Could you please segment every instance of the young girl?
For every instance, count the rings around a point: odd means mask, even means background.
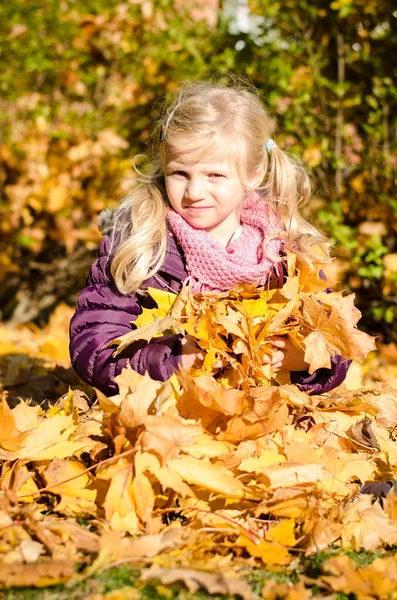
[[[274,120],[263,107],[255,91],[237,83],[225,86],[204,82],[186,83],[169,103],[152,136],[148,147],[149,173],[140,177],[139,182],[116,210],[103,212],[99,223],[104,236],[100,246],[99,257],[92,266],[85,289],[80,293],[70,329],[70,349],[73,367],[82,379],[109,395],[118,393],[114,379],[128,363],[141,374],[147,373],[154,379],[165,381],[179,367],[188,368],[204,359],[201,352],[190,336],[170,335],[156,338],[149,342],[137,341],[115,358],[109,342],[131,330],[131,322],[146,308],[155,307],[155,302],[143,292],[148,286],[179,292],[187,277],[194,291],[226,291],[243,282],[263,284],[282,274],[281,260],[284,245],[295,251],[308,261],[313,258],[312,245],[320,246],[327,257],[329,243],[297,212],[310,198],[310,183],[306,171],[271,139],[275,128]],[[287,338],[275,337],[269,340],[276,346],[271,363],[274,370],[290,371],[292,380],[303,390],[319,393],[333,389],[344,380],[349,363],[335,356],[331,369],[320,369],[309,376],[302,349],[298,351]]]

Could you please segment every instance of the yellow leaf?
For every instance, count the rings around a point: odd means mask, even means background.
[[[273,542],[278,542],[284,546],[289,547],[294,547],[297,543],[294,532],[295,525],[295,521],[292,519],[284,519],[278,524],[274,526],[270,527],[266,533],[266,540]]]
[[[153,309],[148,309],[144,308],[141,314],[136,318],[134,322],[133,322],[135,327],[141,329],[139,328],[145,327],[151,324],[156,320],[156,316]],[[161,335],[159,332],[157,335]]]
[[[346,595],[354,595],[358,600],[387,599],[394,599],[397,586],[397,561],[396,556],[377,558],[370,564],[359,568],[356,563],[345,554],[341,553],[326,562],[323,568],[324,572],[330,574],[321,576],[320,581],[323,581],[333,592],[341,592]]]
[[[117,531],[124,531],[133,535],[139,531],[139,523],[135,508],[132,489],[133,471],[133,467],[131,463],[124,458],[120,458],[117,462],[100,470],[98,476],[102,479],[110,480],[110,484],[103,504],[106,518],[110,523],[113,529]]]
[[[383,511],[378,503],[372,505],[372,499],[371,495],[363,495],[352,504],[347,506],[341,517],[343,525],[341,536],[343,546],[358,550],[362,548],[373,551],[383,543],[392,546],[397,543],[397,524],[389,518]]]
[[[183,448],[195,442],[197,436],[200,432],[200,428],[197,423],[166,415],[157,415],[155,416],[148,416],[145,420],[146,431],[141,435],[141,448],[155,453],[161,458],[163,465],[170,461],[169,460],[178,456]]]
[[[319,464],[309,464],[305,465],[297,464],[285,463],[280,466],[275,466],[267,468],[263,472],[269,480],[271,487],[284,487],[320,481],[327,478],[330,475],[323,465]]]
[[[0,448],[10,452],[15,452],[19,451],[25,440],[28,434],[25,432],[18,431],[13,411],[8,406],[5,396],[3,395],[0,405]]]
[[[170,469],[174,470],[178,474],[190,485],[196,485],[205,489],[236,498],[241,498],[244,494],[243,485],[239,480],[234,478],[233,474],[222,466],[217,466],[203,459],[196,459],[192,457],[179,457],[171,460],[168,465]]]
[[[156,318],[153,322],[132,331],[118,338],[113,340],[108,344],[110,346],[115,345],[119,346],[112,355],[116,356],[120,353],[132,343],[137,340],[145,340],[149,341],[158,334],[170,329],[173,329],[175,333],[181,332],[181,328],[178,324],[178,319],[184,306],[188,299],[189,295],[189,288],[184,287],[171,307],[168,313],[162,318]],[[164,301],[164,297],[160,300]]]
[[[259,457],[251,457],[241,461],[240,465],[237,467],[241,471],[252,472],[256,472],[258,473],[263,472],[263,469],[270,466],[280,464],[286,461],[284,456],[275,452],[267,451],[262,450]]]
[[[47,486],[56,486],[51,488],[50,492],[61,497],[59,504],[56,507],[57,512],[62,512],[70,516],[89,514],[96,514],[97,510],[95,503],[97,492],[95,488],[93,480],[90,474],[85,472],[85,466],[76,460],[60,460],[55,457],[43,473]],[[71,478],[74,478],[69,481],[65,481]]]
[[[193,377],[182,371],[177,376],[179,381],[184,389],[191,398],[196,400],[203,406],[209,408],[214,411],[230,415],[238,414],[241,410],[244,404],[246,394],[243,390],[228,389],[221,385],[213,378],[206,376]]]
[[[249,585],[246,581],[232,577],[227,577],[220,572],[214,573],[209,573],[201,570],[185,568],[167,568],[151,567],[153,568],[141,570],[141,577],[142,581],[160,580],[163,584],[167,585],[174,582],[181,581],[185,584],[189,591],[194,593],[201,588],[207,591],[209,595],[218,594],[224,596],[240,596],[245,600],[256,600]]]
[[[224,454],[231,452],[234,448],[232,444],[226,442],[215,440],[208,434],[201,433],[195,438],[195,443],[184,446],[183,451],[187,454],[199,458],[205,458],[203,457],[214,458],[219,457]]]
[[[120,423],[127,429],[135,429],[143,423],[147,417],[149,409],[155,400],[159,389],[165,384],[151,379],[147,373],[141,378],[136,388],[133,392],[126,395],[120,405]],[[121,380],[123,373],[116,379]]]
[[[287,549],[278,543],[260,539],[255,543],[247,535],[241,535],[235,540],[235,545],[239,547],[243,547],[251,556],[260,558],[265,565],[288,565],[291,559]]]
[[[317,330],[309,334],[303,342],[305,349],[304,361],[310,365],[309,374],[320,368],[331,368],[331,354],[326,341],[322,332]]]
[[[30,406],[21,400],[20,402],[14,409],[13,407],[12,413],[15,419],[16,425],[19,431],[24,432],[28,431],[35,428],[39,424],[38,417],[39,413],[41,409],[37,406]],[[0,437],[1,440],[1,434]]]
[[[375,348],[374,338],[358,330],[355,326],[361,314],[354,305],[354,293],[344,298],[336,297],[325,293],[318,296],[320,303],[305,294],[302,309],[302,313],[307,322],[314,331],[303,341],[306,348],[305,359],[311,357],[315,361],[310,366],[310,373],[314,372],[316,365],[323,364],[334,354],[340,354],[345,358],[350,358],[362,361],[369,352]],[[324,312],[323,304],[333,304],[329,316]]]
[[[27,469],[26,465],[22,464],[22,460],[11,466],[3,466],[1,478],[1,487],[3,490],[10,489],[19,495],[24,496],[23,501],[27,503],[33,502],[35,496],[34,494],[38,488],[33,478],[35,473]]]
[[[35,429],[29,431],[24,444],[17,454],[19,458],[42,460],[57,458],[65,458],[85,448],[88,448],[95,443],[89,440],[73,441],[73,433],[78,429],[72,415],[67,416],[58,414],[50,418],[43,419]]]
[[[131,492],[137,515],[142,522],[146,523],[151,517],[155,502],[155,495],[151,484],[148,478],[143,472],[133,478],[131,486]]]

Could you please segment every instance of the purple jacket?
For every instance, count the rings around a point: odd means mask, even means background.
[[[110,396],[118,392],[114,379],[129,362],[133,369],[142,374],[147,371],[151,378],[162,381],[168,379],[181,363],[181,335],[169,335],[153,339],[152,342],[138,341],[129,346],[123,353],[114,358],[112,355],[116,347],[107,347],[108,342],[131,331],[131,323],[142,311],[142,307],[149,308],[155,307],[155,302],[148,296],[134,294],[127,296],[120,294],[115,286],[110,273],[108,255],[111,239],[106,234],[100,244],[99,256],[92,266],[88,278],[86,287],[78,296],[76,310],[70,325],[70,350],[72,365],[80,378]],[[181,248],[177,244],[173,234],[169,233],[166,258],[161,268],[156,275],[145,282],[147,286],[179,292],[187,274]],[[306,372],[291,372],[291,379],[301,390],[316,393],[329,391],[341,384],[345,377],[350,363],[338,356],[333,358],[331,369],[321,368],[311,375]]]

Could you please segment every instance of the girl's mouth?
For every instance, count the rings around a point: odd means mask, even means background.
[[[208,210],[208,209],[212,207],[202,206],[190,206],[186,207],[187,210],[197,212]]]

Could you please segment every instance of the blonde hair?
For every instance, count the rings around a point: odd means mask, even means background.
[[[163,169],[167,156],[182,157],[184,161],[191,162],[222,160],[232,161],[243,184],[248,189],[256,173],[264,174],[261,180],[256,182],[255,189],[266,189],[266,200],[271,204],[281,223],[286,246],[298,254],[308,263],[328,262],[330,242],[300,215],[300,209],[308,203],[311,195],[311,187],[309,175],[299,160],[276,146],[268,153],[264,144],[273,136],[276,126],[275,120],[262,104],[255,88],[240,78],[229,76],[225,81],[186,82],[167,103],[149,140],[146,157],[148,168],[143,172],[139,171],[138,183],[132,191],[127,194],[116,212],[112,236],[112,247],[117,246],[111,265],[111,273],[120,292],[126,294],[138,291],[145,280],[156,274],[165,259],[167,244],[167,232],[166,219],[169,204],[166,192]]]

